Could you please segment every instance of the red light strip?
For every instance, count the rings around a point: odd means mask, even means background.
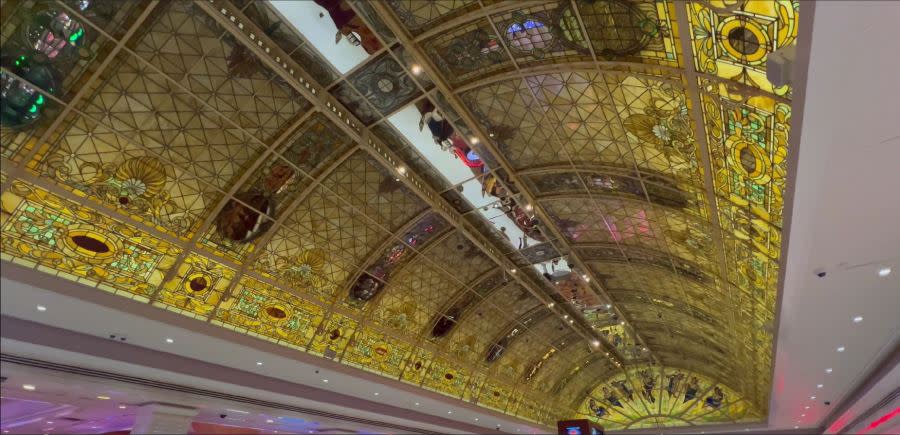
[[[867,427],[863,430],[858,433],[860,434],[864,434],[879,427],[880,426],[900,414],[900,407],[898,407],[874,421]]]

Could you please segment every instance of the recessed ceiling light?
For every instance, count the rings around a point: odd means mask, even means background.
[[[575,320],[571,319],[568,321],[570,324],[574,323],[574,321]]]
[[[804,409],[808,409],[806,410],[810,409],[810,406],[807,405],[807,407],[806,405]]]
[[[891,272],[891,268],[889,267],[883,267],[885,268],[881,268],[878,273],[880,277],[884,277],[888,276]]]
[[[262,366],[263,364],[264,363],[259,361],[257,362],[256,363],[257,366]]]
[[[479,143],[479,139],[476,137],[473,136],[470,138],[470,142],[473,144],[477,144]]]
[[[852,319],[854,323],[861,323],[863,320],[863,316],[856,316]]]
[[[419,406],[421,404],[419,402],[415,402],[415,406]]]
[[[25,384],[21,386],[23,387],[22,388],[29,391],[33,391],[37,389],[36,388],[34,385],[29,384]]]
[[[274,423],[274,420],[270,419],[268,419],[267,418],[266,423]]]
[[[624,326],[626,322],[625,321],[621,321],[620,324],[620,325]]]
[[[167,338],[165,339],[166,343],[174,343],[174,339],[170,338]]]
[[[328,383],[328,379],[323,379],[322,382],[324,383]]]
[[[375,392],[374,394],[375,396],[379,396],[381,394],[379,392]]]
[[[555,305],[556,304],[552,302],[548,304],[548,308],[553,308]]]
[[[801,414],[801,417],[805,417],[807,415],[805,414]]]
[[[810,398],[811,400],[815,400],[816,398],[816,396],[811,396]]]
[[[794,426],[794,429],[799,429],[799,426]]]
[[[452,411],[449,411],[446,413],[451,414],[452,414]]]
[[[119,405],[118,408],[121,409],[125,409],[128,407],[125,405]]]
[[[843,352],[845,351],[845,347],[844,346],[840,346],[835,350],[838,352]]]
[[[826,371],[824,372],[829,374],[833,372],[833,369],[832,368],[828,368],[825,370]]]
[[[592,344],[594,347],[598,347],[600,345],[600,341],[598,340],[594,340],[593,339]]]
[[[564,319],[568,319],[569,316],[567,314],[563,316]]]
[[[48,422],[44,422],[47,424],[53,424],[53,421],[46,421]]]
[[[418,75],[422,73],[422,68],[420,65],[416,64],[412,64],[411,67],[411,73],[414,75]]]
[[[37,305],[36,307],[37,311],[43,312],[47,310],[47,308],[43,305]]]
[[[479,418],[476,417],[475,419],[474,417],[474,421],[479,421]]]
[[[108,396],[101,395],[96,397],[96,398],[100,400],[108,400],[111,398]]]
[[[511,271],[509,272],[513,273],[516,273],[516,269],[514,268],[509,270]]]
[[[530,204],[526,204],[525,209],[527,211],[531,211],[533,210],[533,206]]]
[[[822,384],[817,384],[817,388],[820,389],[821,389],[825,386]]]

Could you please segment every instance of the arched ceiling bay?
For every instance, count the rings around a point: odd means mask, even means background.
[[[665,1],[319,0],[323,23],[333,20],[338,40],[366,60],[342,73],[327,60],[329,47],[313,44],[276,4],[245,1],[150,2],[68,1],[12,3],[4,12],[2,154],[2,257],[106,291],[539,423],[586,415],[613,429],[743,421],[766,416],[772,359],[772,330],[779,263],[791,89],[772,86],[765,78],[766,54],[795,42],[799,3],[786,0]],[[703,387],[678,403],[693,378]]]

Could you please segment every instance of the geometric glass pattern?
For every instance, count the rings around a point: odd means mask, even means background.
[[[117,9],[100,2],[15,3],[3,17],[2,171],[2,259],[195,319],[539,424],[574,417],[595,419],[608,429],[649,428],[757,421],[767,416],[773,357],[773,328],[781,264],[792,90],[766,81],[766,56],[797,41],[798,0],[721,1],[617,0],[535,2],[447,0],[346,3],[389,47],[341,76],[315,52],[319,49],[285,25],[263,3],[242,9],[225,0],[207,2],[125,2]],[[456,132],[446,142],[410,143],[387,118],[411,107],[424,114],[422,132]],[[420,147],[449,152],[467,179],[454,185],[427,161]],[[505,217],[530,236],[517,239],[485,218]]]

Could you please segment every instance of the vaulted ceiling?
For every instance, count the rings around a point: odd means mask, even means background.
[[[343,24],[347,38],[361,40],[364,61],[341,73],[279,6],[261,2],[212,0],[181,2],[71,0],[50,2],[2,1],[2,258],[109,292],[316,355],[538,423],[588,415],[611,429],[757,420],[766,416],[772,369],[772,334],[780,256],[792,89],[770,85],[765,76],[767,54],[796,42],[799,3],[788,0],[633,1],[621,0],[531,1],[453,0],[317,1],[331,8],[317,19]],[[406,110],[423,116],[437,141],[412,139],[397,116]],[[432,154],[452,155],[466,177],[454,179]]]

